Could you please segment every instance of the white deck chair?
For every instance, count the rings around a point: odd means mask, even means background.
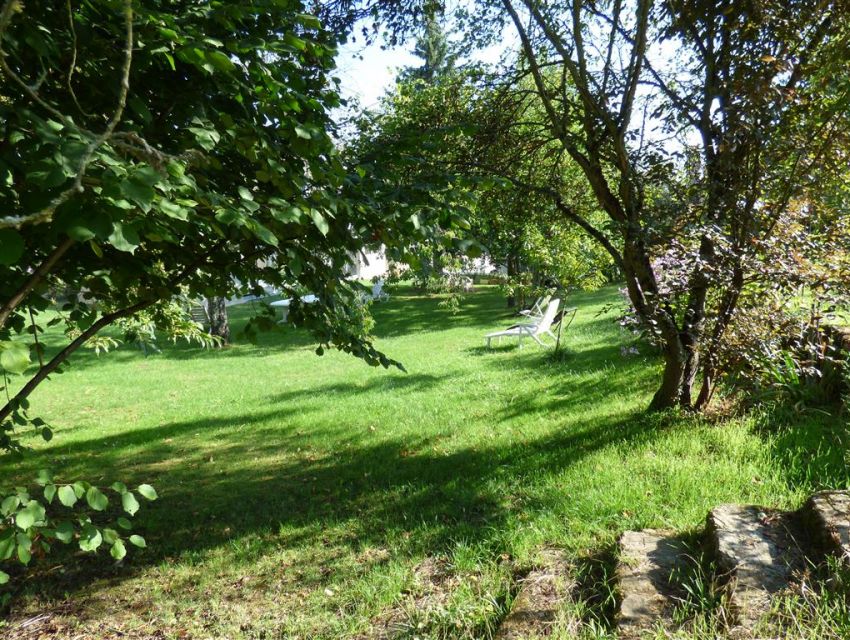
[[[378,280],[373,284],[372,288],[372,292],[371,296],[373,300],[378,301],[386,301],[389,299],[389,295],[383,289],[384,280]]]
[[[519,313],[527,317],[534,318],[541,318],[543,315],[552,297],[551,294],[538,298],[532,307],[529,309],[520,310]]]
[[[518,337],[519,346],[522,347],[522,341],[524,336],[530,337],[541,346],[549,346],[540,339],[545,333],[554,338],[554,336],[551,331],[551,327],[560,306],[560,299],[555,298],[551,300],[541,318],[537,322],[517,325],[502,331],[491,333],[485,336],[488,348],[490,348],[492,338],[513,337]]]

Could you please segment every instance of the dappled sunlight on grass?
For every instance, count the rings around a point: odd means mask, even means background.
[[[485,598],[506,599],[504,559],[525,567],[542,545],[560,547],[579,557],[607,547],[624,528],[666,526],[688,531],[700,525],[709,506],[732,499],[794,506],[818,479],[795,473],[783,463],[776,436],[763,434],[745,419],[719,425],[681,416],[646,416],[645,412],[659,368],[652,355],[622,357],[620,347],[632,342],[601,309],[617,298],[614,288],[572,298],[580,313],[564,337],[565,353],[556,359],[539,347],[483,349],[484,333],[515,322],[494,290],[488,288],[467,297],[457,317],[438,309],[436,300],[405,289],[391,290],[391,301],[374,306],[379,347],[409,371],[373,369],[341,353],[315,356],[308,336],[288,326],[263,337],[259,346],[239,342],[220,353],[179,347],[149,358],[127,347],[105,356],[84,355],[69,372],[44,385],[33,397],[33,408],[57,427],[52,443],[28,440],[37,450],[22,466],[4,467],[20,479],[47,465],[63,477],[154,483],[161,499],[146,506],[137,521],[150,546],[116,568],[89,559],[70,563],[66,570],[35,576],[13,613],[22,616],[68,594],[81,625],[96,625],[107,616],[122,630],[183,629],[214,636],[255,637],[260,628],[285,637],[336,638],[354,635],[368,626],[370,619],[397,601],[422,557],[444,557],[477,587],[451,605],[476,630]],[[235,329],[245,322],[248,309],[232,309]],[[812,440],[789,443],[802,453]]]

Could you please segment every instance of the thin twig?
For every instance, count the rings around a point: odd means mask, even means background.
[[[72,85],[72,81],[76,65],[78,49],[77,46],[77,36],[75,28],[71,0],[66,0],[66,4],[68,13],[69,27],[72,38],[72,50],[71,59],[67,75],[67,88],[75,104],[82,115],[88,118],[93,118],[94,116],[83,109],[78,100]]]

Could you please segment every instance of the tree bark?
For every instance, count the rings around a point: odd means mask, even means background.
[[[518,274],[518,258],[514,253],[507,256],[507,275],[509,280]],[[517,306],[517,297],[514,293],[507,297],[507,308],[513,308]]]
[[[207,298],[206,304],[210,325],[210,334],[219,337],[222,341],[222,345],[230,343],[230,330],[225,298],[219,297]]]
[[[664,357],[665,363],[661,385],[654,395],[649,407],[650,411],[657,411],[672,408],[679,405],[681,401],[682,389],[685,374],[686,362],[679,340],[673,341],[668,340],[664,350]]]

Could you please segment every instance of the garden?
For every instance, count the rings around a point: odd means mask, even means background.
[[[537,638],[825,638],[850,638],[850,476],[847,457],[850,342],[850,8],[842,0],[768,0],[712,3],[641,0],[318,1],[0,0],[0,635],[11,638],[523,640]]]
[[[536,346],[484,348],[483,334],[512,320],[496,287],[481,286],[454,316],[438,307],[439,300],[404,286],[374,310],[378,345],[405,364],[406,372],[370,368],[343,353],[317,357],[306,333],[285,326],[255,344],[239,342],[224,350],[170,347],[151,357],[131,348],[105,354],[85,353],[74,366],[33,397],[46,421],[61,425],[50,444],[30,437],[34,450],[24,464],[5,467],[22,483],[44,466],[61,467],[66,477],[154,484],[160,496],[139,515],[139,529],[149,544],[115,567],[88,556],[57,566],[45,563],[26,580],[7,630],[29,619],[47,616],[33,628],[60,637],[251,637],[322,638],[363,637],[397,608],[402,637],[488,638],[502,620],[516,591],[518,577],[546,546],[566,549],[585,582],[574,603],[563,607],[560,634],[596,619],[601,629],[612,606],[609,580],[614,544],[622,530],[650,527],[697,531],[712,505],[737,501],[795,507],[816,487],[847,486],[845,424],[815,411],[783,416],[781,429],[767,415],[724,420],[646,415],[659,362],[654,354],[621,355],[634,341],[604,309],[621,296],[614,287],[572,297],[580,309],[559,358]],[[429,594],[416,571],[427,560],[443,563],[455,580],[445,594]],[[247,319],[248,309],[234,307],[234,330]]]

